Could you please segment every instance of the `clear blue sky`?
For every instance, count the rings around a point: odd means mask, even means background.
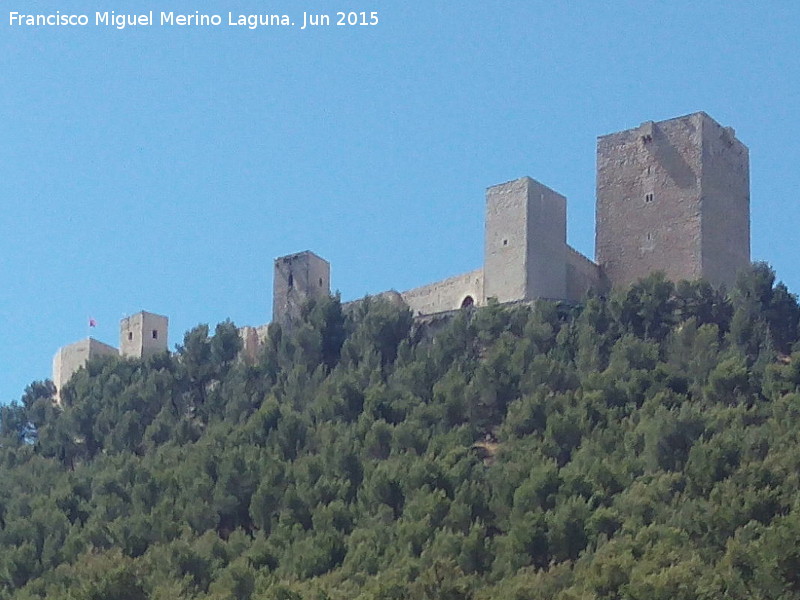
[[[731,127],[751,150],[752,258],[769,261],[794,293],[800,291],[795,235],[800,221],[800,4],[793,2],[578,2],[394,1],[101,0],[5,0],[0,7],[0,203],[0,402],[18,399],[29,382],[48,377],[56,348],[88,336],[87,317],[98,320],[92,336],[117,346],[119,317],[144,309],[170,316],[170,347],[193,325],[231,319],[238,324],[263,324],[270,319],[273,258],[309,248],[331,261],[333,285],[347,300],[391,288],[405,289],[482,266],[484,188],[527,174],[568,196],[570,244],[593,257],[595,139],[599,135],[700,110]],[[348,9],[379,11],[379,27],[282,29],[204,28],[11,28],[8,12],[70,13],[168,11],[232,13],[285,12],[302,21],[302,12],[327,13]]]

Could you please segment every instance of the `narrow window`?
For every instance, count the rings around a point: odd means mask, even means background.
[[[503,241],[503,246],[507,246],[508,245],[508,241],[509,240],[505,239]]]
[[[293,284],[294,282],[292,273],[290,273],[288,277],[288,286],[290,289],[293,288]]]
[[[645,201],[646,203],[650,203],[653,202],[654,194],[652,193],[647,193],[645,196]]]
[[[652,233],[648,232],[646,235],[647,242],[648,241],[652,241]]]
[[[133,340],[133,333],[129,331],[128,334],[128,340],[131,341]]]
[[[322,287],[323,285],[323,279],[321,278],[319,278],[319,286]]]
[[[152,329],[152,338],[155,340],[159,339],[158,338],[158,331],[154,329],[153,331]]]

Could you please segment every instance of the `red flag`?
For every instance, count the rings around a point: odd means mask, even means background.
[[[89,327],[96,327],[97,324],[95,319],[91,318],[89,318]]]

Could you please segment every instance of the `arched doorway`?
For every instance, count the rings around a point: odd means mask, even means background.
[[[461,308],[469,308],[473,306],[474,306],[474,299],[471,295],[467,295],[463,300],[461,304]]]

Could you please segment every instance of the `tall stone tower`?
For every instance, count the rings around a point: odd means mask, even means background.
[[[285,325],[299,317],[302,306],[308,299],[324,297],[330,295],[330,263],[310,251],[305,251],[275,259],[274,266],[273,297],[273,321]]]
[[[720,125],[703,112],[654,123],[646,122],[637,128],[599,137],[597,148],[596,260],[613,286],[624,286],[657,270],[663,270],[671,280],[704,278],[714,285],[732,286],[739,271],[750,264],[749,165],[748,148],[736,139],[734,130]]]
[[[120,323],[120,354],[125,357],[145,358],[154,354],[166,351],[168,347],[168,317],[143,311],[122,319]]]
[[[487,190],[486,203],[484,275],[484,294],[487,299],[494,297],[500,302],[505,302],[540,298],[559,299],[566,297],[566,262],[567,256],[566,233],[566,198],[528,176],[520,179],[491,187]]]

